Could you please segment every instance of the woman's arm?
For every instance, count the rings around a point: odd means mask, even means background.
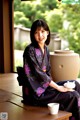
[[[63,86],[61,86],[57,84],[53,81],[51,79],[51,83],[50,81],[49,86],[50,86],[61,92],[75,91],[72,89],[70,89]]]

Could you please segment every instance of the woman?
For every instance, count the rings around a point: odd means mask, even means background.
[[[55,83],[51,76],[51,71],[50,73],[51,66],[50,68],[49,52],[47,48],[47,44],[48,46],[50,42],[50,31],[48,26],[45,21],[41,20],[37,20],[33,22],[30,33],[31,40],[31,44],[27,46],[24,52],[23,57],[24,63],[24,67],[23,65],[24,71],[26,76],[22,86],[23,86],[23,102],[28,104],[40,106],[45,106],[49,103],[52,102],[56,102],[60,103],[60,109],[63,110],[67,111],[72,112],[72,113],[76,120],[80,120],[80,86],[78,82],[76,80],[75,83],[76,85],[75,90],[64,87],[64,85],[63,84],[67,81],[63,81],[56,83]],[[73,81],[75,80],[70,80]]]

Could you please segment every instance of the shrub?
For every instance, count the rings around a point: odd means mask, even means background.
[[[20,42],[18,39],[14,44],[14,49],[19,50],[24,50],[25,48],[29,43],[27,42]]]

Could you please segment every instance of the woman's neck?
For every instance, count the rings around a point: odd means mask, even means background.
[[[44,46],[46,45],[43,44],[39,44],[40,47],[43,53],[44,53]]]

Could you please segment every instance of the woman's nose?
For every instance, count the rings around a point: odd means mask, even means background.
[[[42,33],[40,31],[39,33],[39,37],[42,37]]]

